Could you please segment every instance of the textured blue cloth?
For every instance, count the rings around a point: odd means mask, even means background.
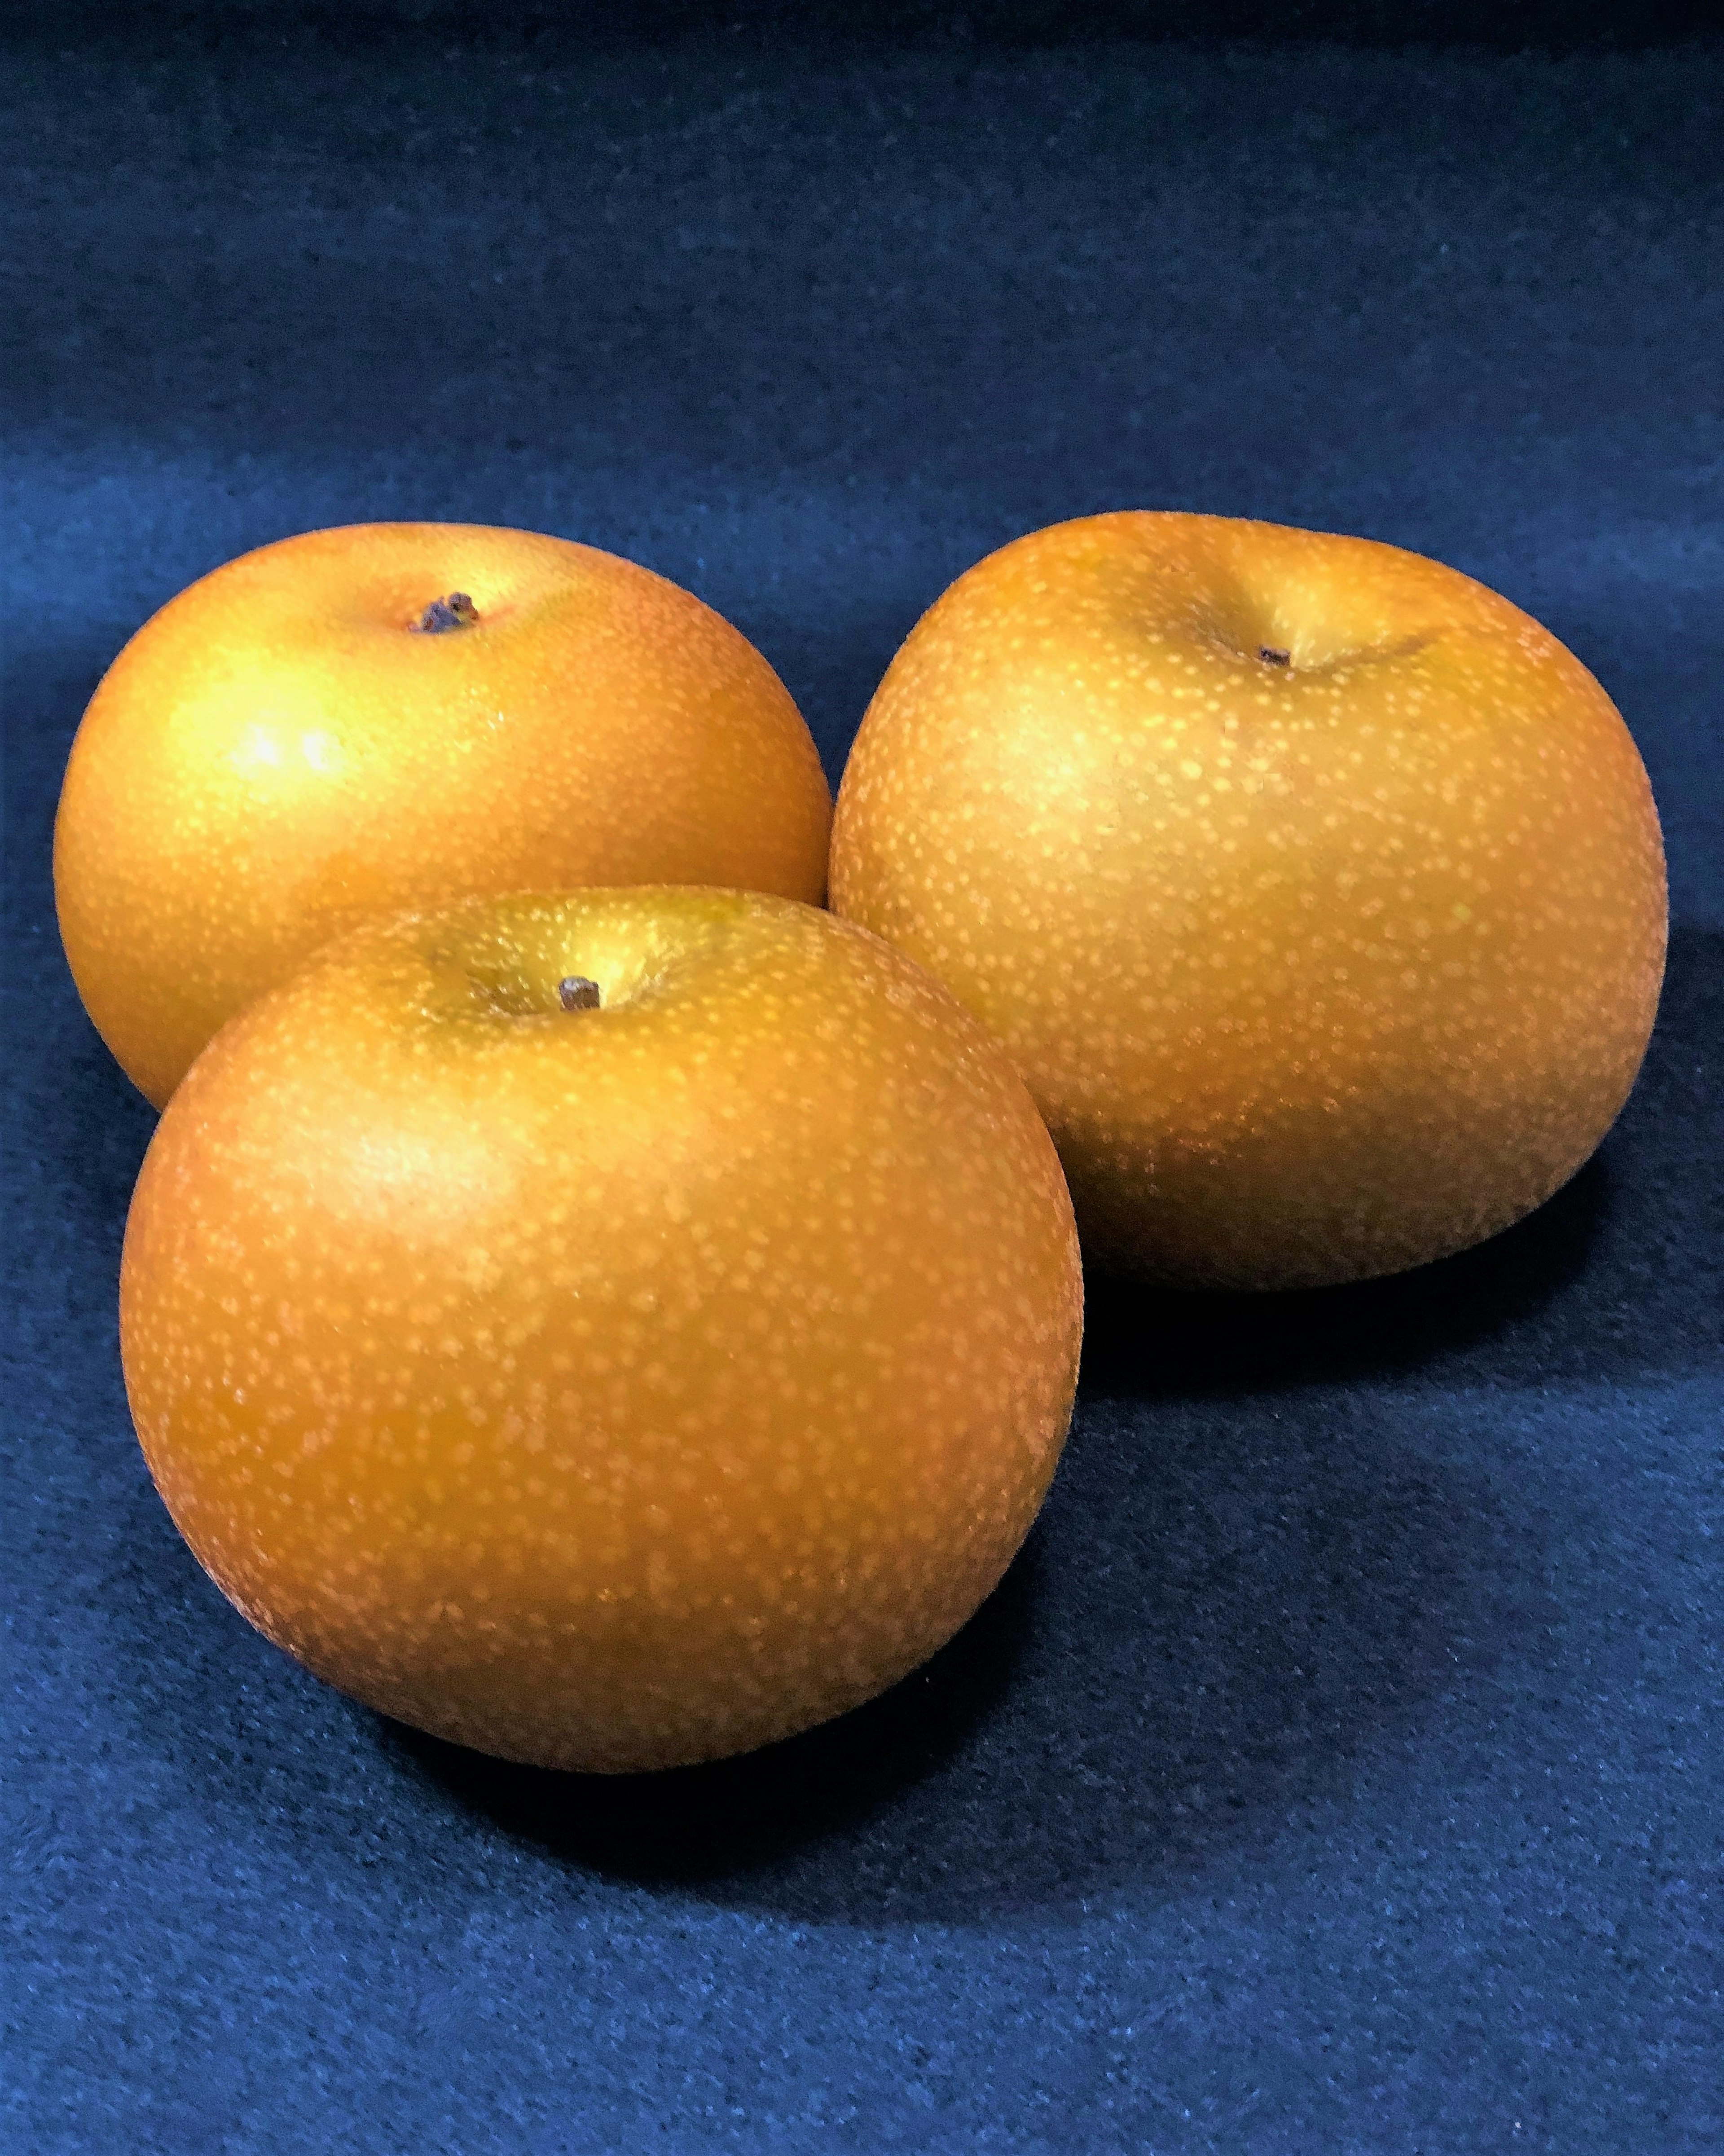
[[[21,2156],[744,2151],[1662,2152],[1722,2146],[1720,1174],[1723,1124],[1724,130],[1717,46],[1528,54],[1303,40],[1262,46],[762,30],[466,36],[448,13],[333,42],[265,8],[122,38],[20,15],[2,70],[8,897],[4,1805],[12,1828],[0,2146]],[[1391,1284],[1275,1301],[1182,1304],[1097,1287],[1076,1430],[1042,1524],[996,1600],[930,1670],[848,1721],[752,1760],[626,1785],[511,1770],[390,1727],[318,1686],[252,1634],[197,1570],[152,1493],[127,1423],[113,1300],[124,1207],[151,1122],[85,1024],[57,949],[48,870],[51,814],[69,735],[101,669],[147,612],[224,557],[300,528],[402,515],[525,524],[613,547],[694,587],[759,642],[808,711],[834,774],[872,685],[918,612],[967,564],[1032,526],[1118,506],[1183,506],[1366,533],[1445,558],[1541,615],[1603,678],[1642,743],[1666,823],[1676,921],[1665,1013],[1642,1084],[1598,1160],[1537,1217],[1479,1252]]]

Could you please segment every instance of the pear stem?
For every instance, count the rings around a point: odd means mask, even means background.
[[[473,626],[480,618],[469,594],[457,591],[432,602],[412,625],[414,633],[438,634]]]
[[[573,976],[563,978],[558,983],[558,998],[562,1009],[566,1012],[599,1008],[601,1000],[599,984],[590,978]]]

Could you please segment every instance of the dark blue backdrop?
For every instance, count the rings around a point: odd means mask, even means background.
[[[1724,47],[1602,39],[1608,9],[1472,11],[1500,48],[1393,49],[1392,10],[1295,12],[1279,45],[1121,39],[1153,11],[1116,11],[1077,39],[1051,6],[959,22],[889,8],[862,34],[765,7],[731,30],[670,3],[585,35],[543,8],[479,36],[454,9],[358,8],[345,36],[260,1],[115,36],[95,10],[19,11],[3,55],[8,1096],[5,1803],[13,1825],[2,2143],[21,2153],[758,2151],[1701,2151],[1722,2138],[1720,1357],[1721,669],[1724,669]],[[834,773],[873,684],[914,617],[962,567],[1027,527],[1104,507],[1161,504],[1367,532],[1454,562],[1543,617],[1605,680],[1643,746],[1667,825],[1675,923],[1665,1008],[1644,1078],[1600,1159],[1537,1218],[1478,1253],[1396,1283],[1285,1301],[1183,1306],[1097,1288],[1075,1434],[1042,1525],[997,1599],[931,1670],[849,1722],[753,1761],[626,1787],[512,1771],[412,1736],[326,1692],[254,1636],[196,1570],[152,1495],[128,1426],[115,1347],[114,1279],[126,1201],[151,1122],[83,1020],[57,951],[48,873],[51,813],[69,734],[103,665],[150,609],[223,557],[296,529],[376,516],[449,517],[537,526],[622,551],[694,587],[761,644],[803,704]],[[1562,47],[1515,55],[1523,20]]]

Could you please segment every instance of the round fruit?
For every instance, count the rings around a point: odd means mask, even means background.
[[[824,893],[830,797],[808,730],[769,664],[737,631],[687,592],[629,561],[552,536],[491,527],[399,523],[353,526],[292,537],[232,561],[182,593],[132,637],[100,685],[74,739],[55,829],[55,880],[61,930],[74,979],[94,1022],[133,1081],[159,1106],[218,1025],[332,935],[376,913],[517,889],[666,881],[758,888],[818,903]]]
[[[512,1759],[613,1772],[687,1763],[761,1745],[859,1703],[930,1656],[987,1596],[1025,1535],[1051,1477],[1073,1403],[1082,1297],[1075,1228],[1054,1147],[1009,1060],[947,993],[874,937],[801,904],[738,892],[666,889],[505,897],[372,925],[330,947],[223,1029],[174,1095],[146,1155],[126,1229],[120,1307],[126,1382],[150,1471],[192,1551],[245,1615],[323,1678],[408,1723]]]
[[[1537,1206],[1583,1164],[1620,1109],[1646,1048],[1662,975],[1667,907],[1660,829],[1644,767],[1621,718],[1598,683],[1554,638],[1505,599],[1452,569],[1390,546],[1241,521],[1169,513],[1117,513],[1064,524],[1021,538],[961,577],[914,629],[871,702],[840,788],[832,855],[832,903],[939,976],[1006,1043],[1048,1119],[1067,1171],[1087,1255],[1103,1265],[1178,1286],[1274,1289],[1334,1282],[1413,1266],[1480,1240]]]

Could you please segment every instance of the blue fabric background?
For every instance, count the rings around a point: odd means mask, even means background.
[[[1057,2151],[1701,2151],[1724,2143],[1720,1714],[1724,702],[1724,47],[1598,38],[1598,11],[1532,11],[1561,49],[1396,49],[1378,13],[1292,15],[1275,44],[1069,34],[1052,7],[942,25],[904,9],[863,33],[764,8],[733,29],[669,5],[600,33],[523,13],[513,30],[372,1],[341,34],[276,7],[162,13],[122,36],[69,9],[9,15],[1,78],[8,1000],[5,1801],[12,1840],[0,2145],[23,2156],[122,2152]],[[834,776],[874,682],[920,609],[981,553],[1042,522],[1116,506],[1183,506],[1368,533],[1455,562],[1546,619],[1616,696],[1647,757],[1669,836],[1675,929],[1661,1027],[1632,1105],[1597,1161],[1538,1216],[1480,1251],[1394,1283],[1276,1301],[1180,1303],[1096,1286],[1077,1425],[1044,1519],[996,1600],[934,1666],[875,1707],[769,1755],[640,1785],[533,1775],[418,1738],[324,1691],[253,1635],[197,1570],[152,1494],[129,1428],[115,1345],[114,1280],[126,1202],[151,1123],[83,1019],[56,945],[48,870],[52,808],[72,728],[105,664],[148,612],[223,558],[296,529],[376,516],[454,517],[544,527],[631,554],[698,590],[761,644],[808,713]],[[1512,45],[1526,9],[1475,21]]]

